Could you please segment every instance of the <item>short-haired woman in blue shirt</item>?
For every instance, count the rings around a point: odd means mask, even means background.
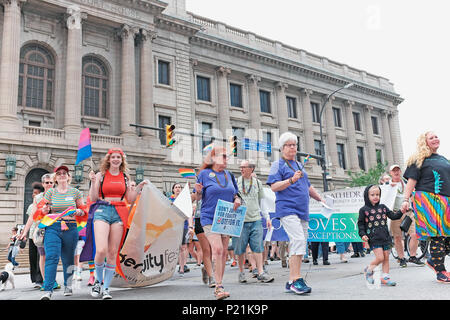
[[[216,299],[221,300],[229,297],[231,295],[224,290],[222,283],[225,267],[229,239],[229,235],[220,234],[211,232],[212,225],[215,211],[218,200],[222,200],[234,203],[234,211],[240,206],[242,201],[238,193],[238,188],[232,175],[229,171],[225,170],[227,165],[227,156],[225,147],[215,146],[205,158],[199,172],[195,189],[197,196],[197,200],[202,200],[200,222],[211,247],[212,257],[215,262],[215,266],[214,270],[216,283],[215,295]]]
[[[324,202],[321,197],[312,185],[311,185],[306,172],[301,164],[296,161],[297,147],[297,136],[289,132],[280,135],[279,142],[281,150],[281,158],[272,164],[267,183],[276,194],[276,207],[275,218],[279,218],[289,238],[289,267],[290,271],[289,282],[286,283],[286,290],[297,294],[310,293],[312,288],[308,287],[300,274],[303,255],[305,255],[307,248],[308,229],[309,219],[309,205],[310,197],[318,201]]]

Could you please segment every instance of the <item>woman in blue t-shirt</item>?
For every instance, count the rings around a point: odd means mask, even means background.
[[[281,158],[272,164],[267,183],[275,193],[276,199],[275,218],[279,218],[289,238],[289,267],[290,271],[289,280],[286,284],[286,291],[298,294],[311,293],[311,288],[307,286],[300,274],[302,259],[306,252],[307,248],[308,229],[309,219],[309,203],[310,197],[318,201],[324,202],[318,193],[309,181],[308,176],[302,165],[296,161],[297,147],[297,136],[287,131],[279,137],[279,144],[281,151]]]
[[[225,299],[231,295],[224,290],[222,283],[226,259],[229,240],[230,236],[211,232],[212,225],[215,211],[218,200],[222,200],[234,203],[234,211],[240,206],[242,201],[238,193],[238,189],[234,177],[229,171],[225,170],[227,165],[227,158],[226,149],[216,145],[205,158],[199,172],[195,189],[197,196],[197,200],[202,200],[200,221],[206,236],[211,246],[212,256],[215,261],[215,266],[214,270],[216,283],[215,296],[218,300]]]

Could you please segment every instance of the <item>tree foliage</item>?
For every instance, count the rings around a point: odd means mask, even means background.
[[[350,185],[351,187],[366,186],[372,184],[378,184],[380,178],[386,170],[388,163],[386,162],[384,163],[378,163],[375,167],[371,168],[366,172],[362,170],[358,172],[354,172],[350,171],[349,174],[351,180]]]

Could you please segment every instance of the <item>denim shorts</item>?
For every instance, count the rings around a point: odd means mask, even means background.
[[[263,229],[261,220],[257,221],[251,222],[245,222],[240,237],[236,239],[234,248],[234,252],[237,256],[245,253],[247,245],[250,245],[251,252],[257,253],[261,253],[264,251],[263,242]]]
[[[115,223],[119,223],[121,224],[123,223],[121,219],[114,206],[110,205],[99,205],[97,209],[94,214],[94,221],[97,220],[101,220],[111,225]]]
[[[375,249],[381,248],[384,250],[382,251],[387,251],[391,249],[392,245],[390,244],[387,244],[383,245],[372,245],[370,246],[372,250]]]

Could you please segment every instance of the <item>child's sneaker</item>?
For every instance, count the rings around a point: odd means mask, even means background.
[[[383,277],[385,278],[381,278],[381,284],[389,286],[396,286],[396,282],[391,280],[389,277]]]
[[[368,269],[368,268],[367,266],[364,270],[365,279],[368,284],[374,284],[373,271],[369,272]]]
[[[441,283],[450,283],[450,276],[449,272],[445,272],[445,271],[443,272],[438,272],[437,275],[437,281]]]

